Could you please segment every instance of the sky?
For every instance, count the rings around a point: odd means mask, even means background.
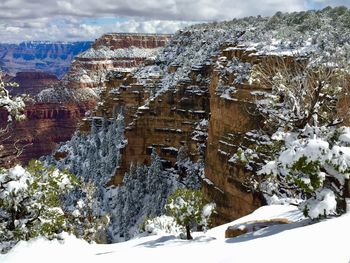
[[[61,0],[0,0],[0,42],[6,42],[11,43],[16,42],[37,40],[50,41],[70,41],[93,40],[107,32],[156,33],[173,33],[182,28],[195,23],[228,20],[245,16],[256,15],[268,16],[280,11],[289,12],[313,9],[321,9],[327,6],[336,6],[343,5],[350,8],[350,0]]]

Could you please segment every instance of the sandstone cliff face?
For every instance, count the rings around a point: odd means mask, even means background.
[[[259,130],[263,121],[253,114],[255,109],[255,93],[264,91],[259,87],[247,84],[247,73],[253,64],[263,64],[270,65],[276,62],[276,56],[270,55],[259,55],[246,47],[234,44],[223,44],[217,56],[211,58],[211,62],[194,66],[190,69],[186,78],[180,80],[174,85],[155,96],[157,88],[161,87],[164,75],[178,71],[180,67],[172,66],[168,67],[166,72],[158,74],[151,74],[141,77],[139,73],[130,74],[122,73],[113,75],[106,84],[108,88],[102,95],[103,101],[96,112],[97,116],[111,117],[114,113],[123,109],[127,126],[125,134],[129,144],[123,149],[123,157],[117,173],[111,183],[117,185],[121,183],[124,173],[128,171],[131,162],[135,163],[149,164],[151,148],[155,148],[163,160],[166,167],[174,167],[179,147],[186,145],[190,150],[190,155],[193,161],[200,159],[205,161],[205,177],[203,181],[203,190],[208,200],[213,201],[217,204],[218,213],[214,220],[214,224],[221,224],[249,213],[265,203],[264,199],[261,193],[252,192],[246,184],[253,174],[244,166],[230,159],[240,147],[248,146],[251,142],[247,137],[247,133],[253,130]],[[88,122],[82,129],[88,130]],[[290,57],[285,57],[287,65]],[[207,123],[201,127],[200,123]],[[149,65],[150,69],[155,66]]]
[[[125,120],[127,125],[125,133],[128,143],[123,150],[123,157],[116,175],[113,179],[112,183],[116,185],[120,184],[131,163],[149,164],[152,148],[156,149],[158,153],[163,159],[165,167],[171,167],[175,165],[177,154],[181,146],[185,146],[189,149],[192,160],[196,161],[203,157],[206,137],[199,133],[206,133],[206,127],[209,111],[208,87],[205,82],[198,81],[194,78],[183,82],[179,82],[177,86],[160,95],[155,98],[151,98],[152,88],[145,88],[144,84],[135,83],[136,79],[127,79],[121,82],[119,88],[110,88],[101,96],[108,99],[95,111],[97,116],[111,117],[113,113],[122,110],[125,116]],[[210,68],[202,67],[204,68],[193,70],[198,74],[209,76]],[[159,79],[156,77],[148,79],[148,85],[156,85]],[[115,80],[111,80],[111,83],[115,84]]]
[[[231,95],[229,91],[229,85],[236,77],[234,72],[224,75],[217,68],[218,63],[222,69],[227,66],[227,61],[236,58],[245,63],[260,63],[265,58],[257,56],[248,56],[252,53],[236,46],[230,50],[225,46],[220,54],[214,58],[212,63],[205,65],[193,67],[190,71],[187,79],[177,82],[176,86],[170,88],[154,98],[151,94],[159,83],[162,76],[152,76],[140,83],[140,79],[129,75],[125,76],[121,75],[111,78],[106,92],[102,94],[104,100],[96,112],[97,116],[111,117],[113,113],[123,108],[127,125],[125,135],[129,142],[123,151],[123,157],[117,173],[111,183],[117,185],[121,183],[124,173],[128,171],[131,162],[135,163],[149,164],[151,149],[155,148],[163,160],[166,167],[174,166],[179,148],[184,145],[188,146],[193,162],[202,159],[205,163],[205,178],[203,182],[203,190],[209,200],[213,201],[217,204],[218,214],[214,219],[214,224],[220,224],[249,213],[253,211],[264,203],[262,196],[256,193],[250,193],[243,183],[252,175],[244,167],[230,162],[230,157],[237,152],[238,146],[244,143],[245,132],[258,128],[259,122],[251,113],[254,106],[254,98],[250,92],[259,90],[255,87],[241,84]],[[168,67],[169,72],[176,71],[177,67]],[[82,129],[89,130],[87,123]]]
[[[29,72],[17,73],[16,77],[5,79],[9,81],[16,81],[20,86],[16,93],[26,91],[35,97],[36,103],[27,106],[25,110],[27,118],[25,121],[15,124],[12,139],[5,142],[10,152],[14,149],[12,143],[19,139],[22,145],[28,145],[17,159],[23,162],[49,154],[59,143],[70,139],[77,127],[80,120],[84,117],[86,112],[95,108],[98,97],[91,88],[98,88],[104,85],[107,73],[111,75],[116,68],[125,73],[156,54],[160,47],[164,46],[170,36],[157,35],[125,34],[107,34],[98,39],[92,48],[80,56],[74,61],[68,74],[60,81],[50,74],[35,72]],[[1,124],[5,124],[6,116],[2,116]]]
[[[14,82],[18,84],[18,87],[13,88],[8,86],[8,89],[12,95],[25,94],[33,96],[37,95],[42,90],[57,84],[59,80],[55,75],[49,73],[43,72],[17,72],[15,77],[9,77],[5,80],[8,82]]]
[[[118,49],[126,49],[132,47],[144,48],[151,49],[162,47],[164,47],[169,40],[171,35],[144,34],[117,33],[109,33],[104,35],[100,38],[96,40],[92,46],[95,50],[102,46],[111,47],[109,48],[113,50]]]
[[[265,202],[261,194],[250,192],[248,188],[244,186],[246,180],[250,178],[252,174],[239,164],[232,162],[231,157],[237,152],[238,148],[246,143],[245,138],[246,133],[259,127],[260,120],[251,113],[254,112],[254,99],[250,92],[257,91],[256,88],[248,85],[235,85],[234,91],[230,87],[237,77],[234,71],[224,75],[221,70],[215,70],[212,76],[210,87],[210,106],[211,114],[208,129],[208,138],[207,142],[205,174],[208,180],[204,180],[203,189],[207,197],[216,202],[219,215],[214,220],[214,224],[221,224],[231,220],[233,218],[238,218],[253,211]],[[222,50],[220,65],[226,67],[229,60],[237,59],[243,63],[248,62],[252,64],[257,63],[257,57],[253,57],[249,56],[251,52],[243,50],[244,48],[231,47],[232,49],[226,47]]]
[[[73,62],[69,73],[62,79],[62,84],[70,88],[97,88],[104,87],[104,83],[107,79],[107,75],[114,71],[124,71],[128,72],[135,68],[146,60],[156,56],[160,49],[165,46],[171,36],[169,35],[141,34],[116,34],[105,34],[94,43],[91,48],[76,57],[75,61]]]
[[[125,136],[128,142],[122,153],[122,158],[116,174],[110,183],[116,185],[121,184],[124,175],[128,170],[131,163],[149,164],[151,151],[154,147],[162,159],[165,167],[169,168],[174,167],[179,149],[183,146],[187,146],[192,161],[202,160],[205,164],[205,177],[203,183],[203,190],[209,200],[217,203],[218,215],[214,220],[215,224],[223,223],[251,212],[264,203],[262,196],[250,193],[248,188],[244,187],[244,183],[251,175],[247,170],[230,162],[230,156],[235,153],[245,133],[257,127],[258,121],[249,113],[248,108],[253,106],[254,102],[251,92],[254,88],[242,84],[239,89],[230,92],[229,85],[237,76],[234,70],[223,73],[228,67],[228,61],[234,61],[234,57],[240,60],[243,66],[259,62],[260,58],[256,56],[250,56],[252,52],[232,44],[222,46],[221,51],[207,59],[200,56],[188,69],[181,67],[178,58],[182,56],[186,59],[186,50],[179,48],[179,54],[169,55],[163,59],[167,66],[158,65],[156,61],[133,73],[115,70],[113,74],[109,75],[105,84],[107,88],[101,94],[102,100],[94,114],[97,116],[110,118],[117,112],[123,111],[125,117],[126,127]],[[90,131],[88,118],[79,129],[82,131]],[[192,41],[184,31],[182,41],[188,41],[187,45],[192,46]],[[178,38],[171,42],[178,47]],[[201,36],[192,36],[196,38]]]
[[[74,104],[49,104],[35,103],[37,104],[27,105],[25,109],[26,116],[26,120],[12,124],[10,132],[11,136],[3,144],[7,150],[4,155],[11,154],[6,160],[0,160],[8,165],[13,162],[21,161],[21,162],[25,163],[32,159],[37,159],[40,157],[51,153],[58,143],[69,140],[76,129],[79,122],[87,110],[91,109],[95,105],[90,103]],[[18,147],[24,151],[16,158],[10,153],[14,151],[13,146],[15,142]],[[4,111],[0,115],[1,128],[6,125],[7,115]]]

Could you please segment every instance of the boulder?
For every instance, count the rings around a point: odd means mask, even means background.
[[[287,224],[291,223],[293,222],[289,220],[284,218],[275,218],[277,219],[261,220],[256,220],[234,225],[233,226],[229,226],[225,232],[225,238],[231,238],[236,237],[241,235],[259,230],[268,227],[276,225]]]

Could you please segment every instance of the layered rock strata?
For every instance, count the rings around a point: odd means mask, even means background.
[[[135,34],[106,34],[97,40],[93,47],[80,55],[73,62],[70,70],[62,80],[58,82],[54,76],[44,73],[35,72],[29,73],[18,73],[15,78],[8,77],[7,81],[17,81],[21,88],[16,89],[18,94],[26,91],[35,97],[35,104],[27,105],[25,110],[27,118],[25,121],[15,124],[12,138],[5,143],[9,150],[13,152],[13,143],[19,139],[22,145],[26,145],[21,155],[16,158],[23,162],[49,154],[61,142],[68,140],[74,132],[80,120],[84,117],[86,112],[94,109],[98,101],[98,97],[95,92],[99,93],[99,88],[104,88],[106,76],[112,76],[115,71],[121,72],[126,76],[131,70],[147,60],[151,60],[166,43],[171,35]],[[1,120],[2,124],[6,124],[6,115]]]
[[[17,72],[14,77],[7,77],[6,80],[8,82],[14,82],[18,84],[18,87],[8,87],[8,89],[12,95],[27,94],[25,95],[35,96],[43,90],[54,85],[58,84],[59,80],[55,75],[49,73],[43,72]]]
[[[106,80],[107,74],[110,74],[114,71],[122,71],[129,72],[148,59],[151,60],[156,56],[160,49],[167,43],[171,36],[172,35],[140,34],[109,33],[104,35],[95,42],[90,49],[78,55],[73,62],[70,71],[62,80],[62,84],[70,88],[99,88],[104,87],[104,83]]]
[[[28,105],[25,107],[26,120],[20,122],[16,122],[11,125],[10,136],[3,144],[5,149],[4,156],[10,155],[5,160],[1,160],[2,164],[10,165],[14,162],[20,161],[25,163],[32,159],[37,159],[44,155],[50,154],[54,148],[56,148],[58,143],[69,140],[71,136],[75,131],[79,122],[84,116],[86,111],[92,108],[96,104],[87,102],[80,104],[71,103],[63,104],[57,104],[39,103]],[[5,112],[1,112],[0,117],[1,128],[5,126],[7,122],[7,115]],[[18,157],[11,154],[15,152],[14,145],[20,150],[23,151]]]

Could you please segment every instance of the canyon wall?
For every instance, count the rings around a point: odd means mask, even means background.
[[[111,33],[104,35],[95,42],[90,49],[78,55],[72,63],[70,71],[62,80],[62,85],[72,88],[99,88],[104,87],[104,83],[108,79],[107,75],[117,71],[129,72],[147,60],[152,60],[160,50],[169,40],[172,35],[142,34],[118,33]]]
[[[6,141],[5,145],[9,153],[13,151],[13,143],[19,139],[21,145],[26,145],[21,155],[16,158],[22,162],[45,155],[50,154],[52,150],[56,148],[58,143],[68,140],[76,129],[80,120],[84,117],[86,112],[94,109],[98,101],[99,89],[103,90],[107,74],[111,74],[116,70],[121,71],[126,74],[139,65],[157,54],[160,48],[165,45],[170,36],[166,35],[118,34],[106,34],[97,40],[93,47],[80,55],[74,60],[68,73],[59,81],[53,76],[47,73],[31,72],[22,72],[13,77],[7,77],[6,81],[16,81],[21,87],[10,89],[15,94],[23,92],[34,96],[35,103],[26,106],[25,111],[27,119],[13,126],[11,139]],[[1,124],[5,126],[7,117],[2,113]]]
[[[204,156],[207,122],[210,113],[209,106],[209,98],[208,87],[206,83],[196,79],[197,75],[210,77],[211,67],[203,67],[194,70],[193,78],[180,82],[176,86],[153,99],[151,96],[152,91],[158,85],[159,77],[149,77],[147,80],[147,88],[142,84],[137,82],[136,78],[126,78],[120,82],[118,88],[114,88],[117,82],[115,78],[109,80],[113,85],[108,88],[102,96],[104,99],[103,104],[98,107],[95,115],[103,117],[111,118],[113,113],[123,111],[126,124],[125,136],[129,142],[123,150],[123,157],[117,172],[111,183],[117,185],[121,183],[124,175],[128,170],[131,162],[135,163],[146,164],[150,164],[150,154],[154,148],[163,160],[164,167],[168,168],[174,166],[177,156],[179,150],[182,146],[188,148],[192,160],[197,161]],[[89,130],[88,120],[82,129]]]
[[[156,149],[163,162],[165,168],[174,167],[179,150],[182,146],[187,147],[192,161],[203,161],[205,165],[205,178],[203,178],[203,190],[208,200],[213,201],[217,204],[218,213],[214,219],[214,224],[220,224],[249,213],[265,203],[262,195],[258,193],[252,193],[249,188],[244,186],[245,181],[253,175],[243,167],[230,161],[230,157],[237,152],[238,147],[245,143],[245,133],[258,127],[259,121],[253,114],[249,113],[254,107],[255,103],[251,92],[260,90],[258,88],[244,84],[238,85],[234,92],[230,93],[229,85],[236,79],[237,71],[232,71],[225,75],[221,72],[229,65],[228,61],[238,60],[242,63],[254,64],[266,59],[261,56],[252,56],[252,52],[242,47],[224,45],[217,56],[211,58],[211,63],[193,66],[185,79],[180,80],[158,95],[154,95],[162,85],[161,81],[164,75],[173,73],[180,69],[176,66],[167,67],[167,71],[160,74],[149,74],[142,78],[137,74],[116,74],[110,77],[106,84],[107,88],[100,96],[104,99],[95,112],[95,116],[111,118],[115,112],[123,111],[126,122],[126,128],[125,135],[128,142],[122,153],[122,158],[117,172],[110,183],[117,186],[122,183],[123,176],[128,170],[131,163],[149,164],[152,149]],[[87,119],[81,127],[81,131],[90,131],[89,122]],[[156,66],[149,63],[148,68]]]
[[[1,158],[1,162],[0,166],[4,165],[8,166],[15,162],[20,161],[25,163],[32,159],[37,159],[44,155],[50,154],[54,148],[56,148],[58,143],[69,140],[71,136],[75,131],[79,122],[87,110],[91,109],[96,104],[92,103],[86,102],[79,104],[74,103],[61,104],[39,103],[27,105],[25,109],[26,120],[19,122],[15,122],[10,127],[10,137],[2,143],[4,144],[5,151],[1,152],[2,156],[9,156],[5,158]],[[0,114],[0,122],[2,127],[6,126],[7,114],[3,110]],[[17,157],[13,154],[15,150],[13,147],[14,143],[23,152]]]
[[[35,96],[43,90],[54,85],[58,84],[59,80],[55,75],[45,72],[31,72],[17,72],[15,76],[7,76],[5,80],[7,82],[14,82],[18,84],[18,87],[7,87],[11,95],[28,94],[26,95]]]

